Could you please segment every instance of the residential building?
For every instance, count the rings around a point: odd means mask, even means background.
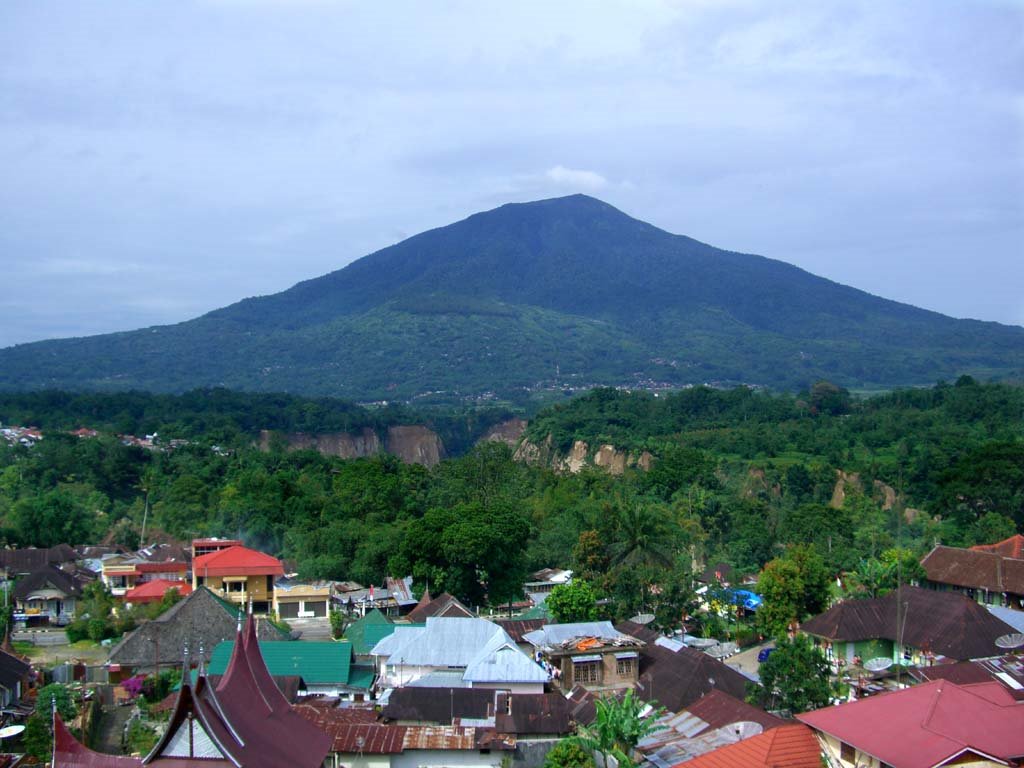
[[[378,687],[391,688],[413,685],[436,687],[462,687],[496,689],[520,693],[542,693],[550,675],[538,664],[523,653],[500,627],[485,619],[471,618],[429,617],[423,627],[397,626],[395,631],[377,643],[372,652],[378,663]]]
[[[191,586],[186,581],[174,580],[156,579],[142,582],[133,588],[124,593],[123,600],[126,606],[150,604],[160,602],[169,590],[177,591],[183,597],[188,596],[193,591]]]
[[[274,582],[273,605],[273,613],[281,619],[327,617],[332,585],[328,582],[302,582],[285,577]]]
[[[994,643],[999,637],[1014,632],[1013,628],[972,600],[957,594],[906,586],[881,598],[845,600],[801,624],[800,630],[814,638],[825,649],[826,655],[840,665],[856,665],[874,658],[887,658],[904,664],[921,665],[934,663],[943,659],[960,660],[990,657],[1002,653]]]
[[[431,598],[429,588],[423,594],[420,600],[412,610],[408,612],[407,619],[411,622],[424,622],[431,617],[464,618],[472,618],[476,615],[455,597],[446,592],[435,598]]]
[[[372,660],[372,652],[377,643],[394,632],[397,626],[410,627],[426,627],[425,623],[405,623],[398,625],[393,620],[378,609],[374,608],[353,622],[345,629],[344,638],[352,644],[353,651],[357,659],[364,660]]]
[[[251,605],[252,611],[258,614],[268,614],[273,604],[275,578],[284,575],[284,569],[280,560],[264,553],[237,544],[199,556],[193,560],[193,588],[204,586],[230,602],[240,605]]]
[[[87,750],[65,731],[58,715],[54,715],[54,768],[103,768],[107,766],[150,766],[172,768],[282,768],[321,768],[331,748],[331,738],[293,709],[274,683],[260,653],[254,618],[250,616],[243,631],[237,633],[232,655],[225,672],[215,688],[200,666],[198,680],[193,681],[188,655],[182,665],[185,670],[175,706],[166,730],[150,753],[142,759],[106,756]]]
[[[745,698],[749,679],[736,670],[704,652],[667,638],[648,628],[631,622],[620,622],[615,628],[646,643],[640,650],[640,669],[635,691],[644,701],[657,702],[672,712],[678,712],[690,706],[712,691],[717,690],[741,700]]]
[[[682,768],[822,768],[821,748],[811,729],[799,724],[787,724],[729,745],[720,747],[702,755],[678,764]]]
[[[213,537],[196,539],[192,540],[192,557],[193,561],[198,557],[216,552],[236,546],[243,546],[243,541],[236,539],[226,539]]]
[[[411,593],[412,585],[412,577],[408,576],[401,579],[386,577],[384,586],[375,586],[365,587],[357,583],[349,581],[335,582],[331,598],[335,607],[351,616],[361,616],[375,609],[393,617],[408,614],[418,603]]]
[[[70,545],[61,544],[51,548],[36,548],[0,549],[0,578],[7,580],[20,576],[24,576],[41,569],[47,565],[60,566],[67,563],[74,563],[78,556],[76,552]]]
[[[16,581],[12,594],[15,606],[15,620],[30,623],[51,623],[61,625],[69,623],[75,617],[77,601],[81,596],[83,587],[95,577],[89,572],[82,573],[73,567],[67,570],[48,564]]]
[[[0,649],[0,708],[7,709],[11,708],[19,702],[28,692],[33,674],[30,666],[26,661],[5,649]]]
[[[535,606],[543,603],[555,587],[572,583],[573,570],[546,568],[531,574],[531,580],[524,583],[523,588],[524,592]]]
[[[1024,708],[999,683],[993,682],[961,686],[949,680],[938,680],[899,690],[880,694],[836,707],[829,707],[798,715],[797,719],[814,729],[823,744],[830,765],[848,768],[937,768],[941,766],[995,766],[1018,765],[1024,757]]]
[[[299,642],[283,640],[260,640],[259,644],[260,652],[269,671],[274,678],[294,676],[300,677],[305,682],[305,688],[299,691],[300,695],[322,695],[356,701],[368,700],[375,674],[372,666],[357,666],[353,664],[351,643],[344,642]],[[234,650],[234,641],[223,641],[214,649],[209,666],[209,674],[214,675],[224,675]]]
[[[136,555],[125,553],[116,553],[103,556],[101,560],[101,569],[100,576],[101,580],[111,594],[116,597],[122,597],[130,590],[134,588],[139,580],[139,574],[138,567],[140,560]]]
[[[637,756],[654,768],[667,768],[722,747],[757,735],[773,728],[785,725],[785,721],[743,701],[718,690],[713,689],[688,707],[678,712],[668,712],[658,720],[656,730],[639,741],[635,751]]]
[[[921,564],[927,574],[923,585],[936,590],[956,592],[985,605],[1005,606],[1019,610],[1024,609],[1024,558],[1009,556],[1003,553],[1020,554],[1015,544],[1019,536],[998,544],[968,549],[942,546],[936,546],[923,558]]]
[[[244,616],[243,608],[222,599],[204,587],[200,587],[153,620],[144,623],[121,639],[110,651],[107,664],[113,680],[128,677],[136,671],[150,672],[156,668],[180,667],[187,645],[191,650],[192,658],[203,658],[207,664],[215,647],[221,642],[235,637],[238,623]],[[288,637],[269,621],[257,621],[256,626],[260,640],[284,640]]]
[[[522,636],[535,648],[536,658],[555,670],[554,678],[565,691],[578,684],[595,691],[617,690],[633,687],[638,680],[639,666],[639,651],[644,647],[645,642],[615,629],[609,621],[546,625]]]

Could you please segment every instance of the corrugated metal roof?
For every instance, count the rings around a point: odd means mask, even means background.
[[[592,637],[602,640],[613,641],[629,637],[617,631],[609,621],[599,622],[582,622],[563,624],[550,624],[532,632],[525,634],[522,638],[536,647],[553,647],[576,639]]]
[[[259,649],[272,676],[300,675],[309,685],[348,685],[350,680],[352,648],[348,642],[342,642],[259,641]],[[209,666],[209,674],[224,674],[234,646],[234,641],[226,641],[216,645]]]
[[[374,649],[373,654],[387,656],[389,663],[399,663],[418,666],[447,667],[466,667],[476,659],[481,650],[497,635],[512,644],[511,638],[502,629],[492,622],[477,618],[463,618],[429,617],[423,629],[399,627],[393,634],[381,641]]]
[[[469,682],[480,683],[492,682],[511,683],[547,683],[551,676],[538,664],[523,653],[513,642],[502,639],[500,635],[495,635],[489,643],[467,667],[463,679]]]

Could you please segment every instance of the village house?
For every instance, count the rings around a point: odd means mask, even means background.
[[[31,667],[27,662],[15,655],[6,638],[5,637],[4,648],[0,649],[0,708],[7,710],[13,708],[28,692],[31,685],[33,674]]]
[[[299,642],[283,640],[259,640],[260,653],[273,678],[296,677],[303,679],[304,687],[298,691],[300,696],[317,695],[332,697],[353,701],[364,701],[369,699],[375,675],[373,667],[353,665],[351,644],[346,642]],[[234,649],[234,641],[223,641],[214,649],[209,666],[209,674],[222,676],[226,670]]]
[[[239,545],[235,545],[197,556],[193,561],[193,589],[203,586],[229,601],[239,605],[251,605],[253,612],[264,615],[270,612],[274,599],[274,579],[284,575],[284,569],[280,560],[264,553]]]
[[[331,739],[319,728],[293,709],[274,683],[260,653],[254,617],[250,616],[243,631],[237,632],[232,654],[224,674],[215,687],[201,664],[194,683],[188,653],[184,658],[184,672],[176,703],[166,730],[148,755],[140,759],[104,755],[86,749],[69,732],[54,712],[53,768],[105,768],[109,766],[165,766],[169,768],[282,768],[321,768],[331,749]]]
[[[394,688],[410,685],[434,687],[462,687],[496,689],[520,693],[542,693],[550,675],[545,670],[522,652],[502,629],[490,621],[478,618],[429,617],[423,627],[396,626],[394,631],[377,643],[372,652],[378,663],[378,688]]]
[[[302,705],[297,710],[329,736],[332,742],[331,752],[325,765],[329,768],[423,768],[427,766],[447,766],[453,768],[499,768],[508,762],[516,747],[515,737],[486,727],[442,726],[405,726],[368,721],[372,714],[361,710],[350,710],[309,705]]]
[[[64,625],[70,623],[76,615],[77,600],[81,597],[83,587],[94,579],[93,575],[87,572],[81,572],[72,566],[66,570],[52,565],[46,565],[19,579],[15,584],[12,595],[15,607],[14,621],[30,624],[49,624]]]
[[[1024,702],[1024,661],[1017,655],[1006,655],[985,659],[957,662],[926,667],[913,668],[908,672],[915,681],[922,682],[945,679],[960,685],[993,682],[1001,683],[1016,700]]]
[[[830,765],[847,768],[895,766],[902,768],[937,768],[941,766],[995,766],[1018,765],[1024,756],[1024,708],[997,682],[968,685],[958,685],[948,680],[937,680],[901,690],[884,693],[836,707],[829,707],[797,715],[797,719],[814,729],[825,749]]]
[[[524,583],[523,588],[524,592],[534,605],[539,605],[545,601],[555,587],[572,583],[573,570],[568,570],[552,568],[546,568],[531,574],[531,580]]]
[[[725,746],[721,746],[680,764],[686,768],[821,768],[823,764],[820,746],[812,730],[800,724],[787,724]]]
[[[428,618],[435,617],[458,618],[472,618],[476,615],[460,601],[446,591],[436,598],[431,598],[429,590],[427,588],[418,602],[406,616],[407,620],[411,622],[425,622]]]
[[[408,576],[401,579],[388,576],[383,586],[373,586],[367,587],[352,581],[334,582],[334,589],[331,598],[334,607],[350,616],[362,616],[373,610],[378,610],[388,616],[395,617],[408,614],[417,605],[417,601],[412,595],[412,577]]]
[[[357,659],[363,661],[373,661],[372,652],[374,648],[380,641],[394,632],[397,626],[426,627],[425,623],[405,623],[398,625],[393,620],[378,609],[374,608],[347,626],[344,633],[344,638],[352,644],[353,651]]]
[[[958,594],[906,586],[881,598],[845,600],[801,624],[800,630],[814,639],[839,666],[859,665],[877,657],[908,665],[927,665],[943,659],[960,660],[990,657],[1002,653],[995,641],[1015,630],[975,602]]]
[[[922,585],[936,590],[957,592],[984,605],[1004,606],[1019,610],[1024,609],[1024,555],[1021,551],[1024,536],[1017,535],[996,544],[973,547],[969,549],[941,546],[935,547],[920,561],[927,577]]]
[[[146,605],[162,601],[169,590],[175,591],[183,597],[192,593],[192,588],[186,581],[176,580],[157,579],[141,582],[135,587],[127,591],[123,596],[123,600],[126,607],[131,607],[135,605]]]
[[[757,735],[773,728],[785,725],[785,721],[743,701],[718,690],[712,690],[680,712],[668,712],[656,721],[657,727],[652,733],[638,742],[634,755],[653,768],[668,768],[716,749]]]
[[[61,544],[50,548],[34,548],[0,549],[0,578],[8,580],[27,575],[48,565],[60,566],[67,563],[74,563],[78,557],[77,553],[70,545]]]
[[[661,635],[653,630],[627,620],[616,625],[616,629],[644,642],[640,655],[639,675],[635,689],[638,696],[647,702],[657,702],[671,712],[679,712],[692,705],[710,692],[717,690],[741,700],[745,699],[750,680],[740,672],[708,654]]]
[[[327,617],[332,585],[328,582],[303,582],[283,577],[274,583],[273,602],[273,612],[280,619],[284,620],[302,618]]]
[[[615,629],[609,621],[545,625],[540,629],[524,634],[523,638],[534,647],[537,659],[549,665],[555,671],[554,678],[566,691],[578,684],[595,691],[615,690],[633,687],[637,682],[639,670],[639,653],[645,642]]]
[[[238,622],[244,615],[243,609],[222,599],[204,587],[200,587],[182,600],[166,610],[156,619],[143,623],[122,638],[110,651],[108,664],[111,680],[123,679],[137,672],[151,673],[158,668],[171,668],[180,666],[188,645],[193,659],[203,658],[204,663],[208,663],[214,649],[218,644],[235,636]],[[288,637],[270,621],[258,621],[255,628],[261,640],[284,640]]]

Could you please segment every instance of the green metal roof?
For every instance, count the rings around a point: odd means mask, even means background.
[[[377,609],[373,609],[364,616],[354,622],[346,629],[344,638],[352,643],[353,652],[359,655],[368,655],[379,641],[393,633],[397,626],[409,626],[424,627],[423,623],[402,624],[398,625]]]
[[[515,618],[522,620],[533,619],[551,619],[552,617],[545,602],[532,607]]]
[[[372,667],[356,666],[352,666],[350,673],[348,686],[352,688],[358,688],[369,689],[372,685],[375,678],[375,671]]]
[[[274,676],[299,675],[310,685],[350,685],[352,646],[347,642],[259,641],[259,647],[270,674]],[[234,641],[223,641],[214,648],[208,674],[223,675],[226,669],[234,646]]]

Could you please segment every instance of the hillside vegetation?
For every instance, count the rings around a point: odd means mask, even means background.
[[[181,324],[87,338],[39,342],[0,350],[0,390],[54,388],[177,392],[211,386],[363,399],[405,399],[425,395],[458,403],[492,393],[520,402],[542,391],[608,385],[656,386],[728,382],[797,389],[823,377],[849,387],[923,384],[968,373],[983,378],[1020,376],[1024,368],[1024,328],[952,318],[877,297],[831,282],[779,261],[727,251],[657,229],[590,197],[578,196],[501,207],[419,235],[365,257],[340,270],[271,296],[252,298]]]
[[[867,585],[898,546],[919,555],[938,541],[959,545],[998,540],[1024,528],[1024,388],[980,383],[965,377],[952,384],[902,391],[858,401],[833,384],[821,383],[799,395],[770,395],[741,388],[725,391],[696,388],[662,397],[599,390],[537,415],[527,437],[565,444],[580,440],[651,451],[655,458],[650,472],[629,469],[620,477],[592,468],[574,475],[516,462],[506,445],[484,444],[430,469],[401,463],[389,455],[344,461],[308,451],[259,453],[240,437],[230,453],[211,451],[212,437],[193,431],[190,444],[164,453],[124,445],[111,435],[86,440],[53,431],[33,447],[0,445],[0,535],[8,545],[46,545],[107,540],[136,545],[148,503],[149,531],[179,537],[228,534],[295,561],[304,576],[378,581],[387,573],[411,574],[435,591],[449,589],[474,604],[514,599],[526,571],[546,566],[571,566],[614,598],[615,611],[624,617],[679,594],[667,585],[686,584],[693,563],[724,562],[749,572],[800,544],[810,544],[829,573],[851,572]],[[230,411],[261,408],[262,396],[226,393],[209,401],[208,423],[220,424]],[[125,396],[125,411],[160,412],[175,400],[134,394]],[[70,412],[91,402],[91,395],[65,400],[62,426],[80,425]],[[849,479],[841,505],[832,506],[839,470]],[[878,493],[875,479],[901,492],[894,501]]]

